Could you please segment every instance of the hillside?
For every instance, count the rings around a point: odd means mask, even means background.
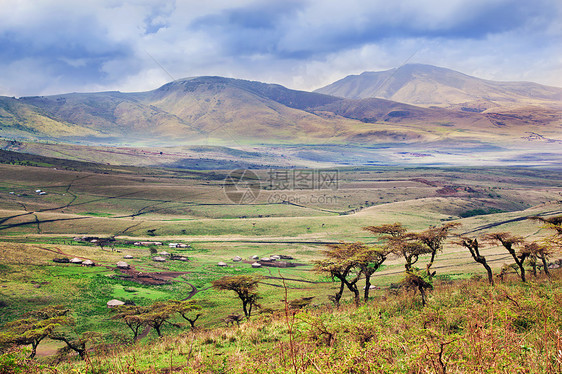
[[[402,156],[406,153],[429,155],[431,159],[414,158],[413,163],[436,164],[451,163],[453,154],[462,163],[464,152],[498,151],[511,153],[480,156],[487,160],[507,158],[516,162],[558,162],[559,144],[562,140],[562,122],[559,89],[530,84],[488,82],[445,69],[418,65],[409,65],[389,72],[371,73],[344,79],[353,90],[340,95],[363,96],[380,86],[393,100],[376,98],[346,99],[319,93],[291,90],[279,85],[221,77],[199,77],[176,80],[152,91],[132,93],[113,92],[81,93],[16,98],[0,97],[0,129],[2,138],[9,141],[0,143],[6,149],[56,157],[132,165],[153,165],[201,168],[241,167],[265,165],[292,166],[330,166],[334,164],[356,165],[411,162]],[[12,140],[29,145],[24,147],[10,145]],[[399,96],[415,90],[415,96]],[[409,99],[423,106],[407,104]],[[239,151],[251,153],[239,158]],[[211,150],[209,146],[223,148]]]
[[[4,112],[1,121],[3,135],[19,138],[52,139],[109,144],[204,144],[210,142],[231,144],[266,141],[271,143],[298,142],[317,142],[324,137],[331,137],[342,127],[351,132],[361,132],[354,120],[323,118],[302,110],[307,107],[323,105],[340,99],[319,94],[290,90],[280,86],[261,83],[216,77],[201,77],[175,81],[150,92],[136,93],[109,92],[59,95],[42,97],[2,98]],[[61,131],[67,127],[74,128],[73,132]],[[36,114],[25,116],[20,113]],[[345,134],[340,140],[346,140]]]
[[[317,89],[316,92],[350,99],[381,98],[421,106],[431,106],[465,108],[469,110],[483,110],[500,106],[505,106],[529,104],[545,104],[560,105],[562,100],[562,88],[545,86],[529,82],[498,82],[481,79],[448,69],[429,65],[415,64],[408,64],[398,68],[377,72],[365,72],[359,75],[350,75],[327,86]]]

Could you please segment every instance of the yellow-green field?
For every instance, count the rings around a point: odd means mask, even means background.
[[[333,294],[337,284],[312,271],[312,260],[319,259],[325,244],[359,240],[376,246],[375,238],[361,228],[370,225],[401,222],[410,230],[420,230],[447,222],[458,222],[462,224],[455,232],[477,237],[487,232],[508,231],[536,241],[549,233],[525,217],[534,215],[552,216],[562,213],[562,179],[557,171],[535,169],[389,168],[339,169],[337,188],[267,190],[268,170],[257,171],[262,187],[257,199],[247,204],[233,204],[225,193],[225,178],[229,171],[192,172],[157,169],[105,167],[97,171],[65,170],[43,167],[0,165],[0,297],[3,301],[0,322],[12,320],[27,311],[51,304],[66,304],[72,308],[76,317],[78,331],[97,330],[110,334],[117,326],[111,319],[105,302],[115,298],[146,305],[158,300],[192,298],[205,307],[199,325],[208,327],[219,324],[226,315],[240,311],[240,304],[232,293],[213,291],[210,283],[224,275],[257,274],[264,276],[259,288],[262,306],[274,309],[283,309],[283,277],[291,299],[314,295],[313,305],[329,304],[328,295]],[[466,250],[447,242],[434,266],[441,280],[468,278],[473,274],[483,274],[483,269],[473,261]],[[122,277],[114,265],[127,254],[135,256],[129,262],[136,270],[144,272],[182,272],[167,284],[158,286],[139,284]],[[384,289],[403,276],[403,260],[390,257],[372,279],[374,284]],[[266,257],[275,254],[291,255],[301,267],[252,269],[250,256]],[[149,246],[135,246],[131,243],[139,240],[164,242],[155,249],[188,256],[189,261],[152,262]],[[483,251],[495,271],[510,261],[509,254],[499,247],[487,246]],[[91,268],[52,262],[55,257],[76,257],[94,260],[98,266]],[[73,240],[77,236],[116,237],[114,248]],[[191,248],[171,249],[166,245],[171,242],[188,243]],[[232,257],[239,255],[247,262],[233,262]],[[228,268],[217,267],[219,261],[227,262]],[[349,300],[351,295],[344,292],[344,299]],[[39,196],[38,189],[47,193]]]

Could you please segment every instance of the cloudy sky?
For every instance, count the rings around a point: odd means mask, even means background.
[[[0,95],[17,96],[106,90],[137,91],[153,89],[173,79],[203,75],[217,75],[282,84],[290,88],[312,90],[351,74],[394,68],[407,62],[431,64],[450,68],[483,78],[501,80],[526,80],[562,87],[562,2],[558,0],[206,0],[135,1],[103,0],[0,0]]]

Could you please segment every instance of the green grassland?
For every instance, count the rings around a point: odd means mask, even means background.
[[[312,260],[319,259],[326,244],[341,241],[362,241],[376,246],[375,239],[361,227],[385,223],[400,222],[413,231],[448,222],[458,222],[463,225],[455,232],[476,236],[495,231],[508,231],[533,240],[546,236],[548,232],[524,217],[561,214],[562,179],[558,170],[491,168],[351,168],[338,170],[338,188],[317,190],[302,189],[274,190],[262,188],[257,199],[249,204],[237,204],[230,201],[225,193],[224,179],[229,171],[193,172],[165,169],[102,166],[80,169],[77,163],[73,169],[0,164],[0,298],[3,302],[0,312],[0,324],[12,320],[28,311],[55,304],[70,305],[76,318],[78,332],[93,330],[102,332],[109,342],[116,341],[115,332],[125,330],[111,319],[105,303],[111,299],[130,300],[141,306],[160,300],[192,298],[205,307],[198,325],[208,328],[219,325],[227,314],[240,312],[240,303],[233,293],[214,291],[211,282],[225,275],[254,274],[264,276],[259,286],[260,305],[280,311],[284,309],[284,277],[289,299],[314,296],[312,305],[319,308],[329,304],[328,296],[336,291],[337,284],[312,271]],[[440,280],[465,279],[484,272],[466,250],[448,242],[434,265]],[[127,279],[114,265],[128,253],[135,257],[128,262],[137,270],[144,272],[181,272],[165,285],[143,285]],[[372,281],[381,288],[379,298],[391,283],[398,282],[403,274],[403,261],[390,257]],[[300,267],[252,269],[249,258],[254,255],[265,257],[273,254],[289,254]],[[165,244],[157,249],[187,256],[189,261],[153,262],[149,246],[135,246],[130,243],[140,240],[160,241]],[[511,259],[500,247],[488,246],[483,251],[496,271]],[[114,249],[72,240],[81,235],[106,237],[115,236]],[[54,257],[76,257],[94,260],[97,266],[91,268],[53,262]],[[172,242],[190,243],[190,248],[170,250],[166,244]],[[261,182],[267,181],[269,170],[257,170]],[[178,329],[168,327],[165,334],[176,334]],[[235,255],[241,256],[245,262],[232,262]],[[228,268],[217,267],[219,261],[228,262]],[[48,194],[39,196],[37,188]]]

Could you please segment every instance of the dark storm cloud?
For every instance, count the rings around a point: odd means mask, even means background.
[[[562,43],[562,3],[556,0],[517,1],[513,0],[406,0],[391,2],[387,0],[306,0],[214,0],[202,2],[198,0],[139,0],[132,2],[113,0],[80,1],[64,0],[22,0],[15,2],[0,0],[0,8],[9,10],[0,13],[0,94],[21,95],[104,89],[139,90],[150,89],[175,77],[213,74],[281,83],[296,88],[309,89],[351,73],[397,66],[416,52],[416,61],[454,68],[467,73],[490,72],[485,78],[526,79],[556,77],[562,70],[560,47]],[[555,81],[562,84],[562,77]]]
[[[492,34],[501,33],[524,28],[538,18],[546,21],[556,13],[554,3],[547,1],[529,2],[509,1],[473,3],[465,2],[449,12],[441,15],[433,15],[430,9],[434,6],[439,8],[439,2],[428,2],[424,13],[420,14],[419,2],[399,2],[389,7],[367,6],[356,14],[334,14],[331,8],[323,9],[322,2],[262,2],[224,11],[195,20],[191,25],[191,29],[205,32],[222,46],[224,52],[235,55],[246,54],[271,54],[280,58],[303,59],[320,54],[327,54],[389,39],[412,38],[480,39]],[[309,25],[307,20],[316,16],[326,21]],[[339,18],[341,22],[333,22]]]

